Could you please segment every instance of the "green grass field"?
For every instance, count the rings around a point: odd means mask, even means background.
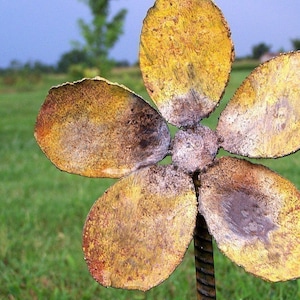
[[[68,299],[110,300],[159,299],[195,299],[195,277],[193,251],[191,246],[181,264],[169,279],[159,286],[145,293],[104,288],[97,284],[90,276],[83,258],[81,247],[81,231],[87,214],[93,203],[114,181],[106,179],[91,179],[60,172],[49,162],[37,146],[33,137],[33,130],[36,116],[50,86],[63,82],[66,79],[62,76],[48,76],[41,82],[22,90],[0,84],[0,158],[1,162],[0,173],[0,299],[20,299],[24,300],[41,299],[61,300]],[[227,259],[215,249],[217,295],[219,300],[238,299],[251,299],[255,300],[278,299],[295,300],[300,298],[300,280],[273,284],[265,282],[246,273]],[[295,154],[289,157],[275,160],[265,160],[261,161],[289,179],[300,188],[300,154]],[[114,72],[112,79],[128,86],[147,98],[138,70],[133,70]],[[229,97],[247,74],[245,70],[235,70],[224,99]],[[215,126],[218,114],[225,104],[222,104],[209,121],[210,126]]]

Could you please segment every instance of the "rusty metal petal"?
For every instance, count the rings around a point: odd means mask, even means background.
[[[165,156],[169,148],[170,136],[167,124],[157,112],[141,98],[126,88],[99,78],[87,79],[74,83],[68,83],[51,89],[38,115],[35,130],[35,137],[40,147],[52,162],[60,169],[72,173],[93,177],[121,177],[143,166],[150,165],[159,161]]]
[[[281,177],[264,166],[253,164],[248,161],[227,157],[219,160],[201,176],[200,205],[200,211],[204,216],[210,231],[222,252],[239,265],[244,267],[247,271],[268,281],[284,281],[300,277],[300,193],[289,181]]]
[[[142,169],[120,180],[107,191],[92,207],[85,224],[83,234],[83,250],[88,267],[92,275],[100,284],[119,288],[147,290],[166,279],[181,261],[192,238],[197,212],[197,203],[192,178],[176,170],[172,165],[168,166],[154,166]]]
[[[299,103],[300,97],[300,51],[281,55],[269,61],[255,69],[243,83],[237,91],[221,115],[217,129],[219,136],[223,137],[222,147],[226,150],[236,154],[251,157],[280,157],[296,151],[300,148],[300,107]]]
[[[208,116],[218,103],[227,84],[233,56],[233,48],[228,26],[221,12],[211,0],[178,0],[174,1],[158,0],[153,8],[149,10],[144,22],[141,35],[140,50],[140,64],[145,84],[148,92],[162,114],[169,122],[177,126],[193,125],[203,118]]]

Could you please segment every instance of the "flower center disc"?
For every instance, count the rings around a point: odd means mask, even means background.
[[[196,171],[201,171],[210,164],[211,164],[215,157],[219,148],[218,143],[218,139],[216,133],[209,128],[199,124],[195,127],[182,130],[179,130],[176,134],[173,141],[172,158],[173,164],[181,168],[188,173],[192,173]]]

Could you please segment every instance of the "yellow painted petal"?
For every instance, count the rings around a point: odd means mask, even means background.
[[[95,78],[62,85],[51,89],[38,115],[35,130],[35,136],[39,145],[46,155],[59,169],[69,172],[91,177],[121,177],[145,165],[150,165],[159,161],[166,155],[170,141],[170,134],[166,123],[160,115],[142,99],[126,88],[99,78]]]
[[[262,165],[256,165],[244,160],[226,157],[221,159],[205,173],[201,175],[200,211],[204,216],[210,231],[222,252],[239,265],[244,267],[247,271],[268,281],[284,281],[300,277],[300,193],[291,183]]]
[[[215,107],[221,98],[229,77],[233,55],[233,48],[229,30],[226,22],[221,12],[212,1],[206,0],[158,0],[153,8],[149,10],[144,22],[141,35],[140,52],[140,64],[147,91],[164,117],[171,123],[178,126],[192,125],[208,115]]]
[[[184,174],[176,171],[173,166],[154,166],[142,169],[120,180],[114,185],[100,198],[96,201],[88,215],[83,232],[83,250],[88,267],[93,277],[101,284],[118,288],[146,290],[157,285],[167,278],[181,261],[192,238],[197,212],[197,202],[194,187],[191,178]]]
[[[269,61],[255,69],[243,83],[237,91],[221,115],[217,129],[219,136],[223,137],[222,147],[228,151],[245,156],[252,157],[280,157],[292,153],[300,148],[300,51],[281,55]]]

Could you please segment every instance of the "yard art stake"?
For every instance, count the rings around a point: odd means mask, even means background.
[[[45,154],[59,169],[84,176],[121,178],[98,199],[90,210],[83,231],[83,251],[90,273],[101,285],[127,289],[148,290],[167,279],[182,260],[190,241],[194,236],[198,299],[216,299],[215,292],[211,234],[223,253],[247,271],[263,279],[275,282],[300,278],[300,193],[290,182],[267,168],[240,158],[228,157],[215,158],[220,147],[234,154],[255,158],[274,158],[291,154],[300,148],[300,52],[292,52],[281,55],[259,66],[246,78],[220,116],[216,132],[200,124],[218,105],[228,81],[234,54],[228,26],[219,8],[210,0],[157,0],[145,18],[141,35],[140,50],[140,66],[147,91],[158,108],[159,113],[137,95],[125,87],[100,78],[86,79],[52,88],[42,106],[36,121],[35,138]],[[171,140],[167,122],[181,128]],[[157,165],[167,154],[173,156],[171,165]]]

